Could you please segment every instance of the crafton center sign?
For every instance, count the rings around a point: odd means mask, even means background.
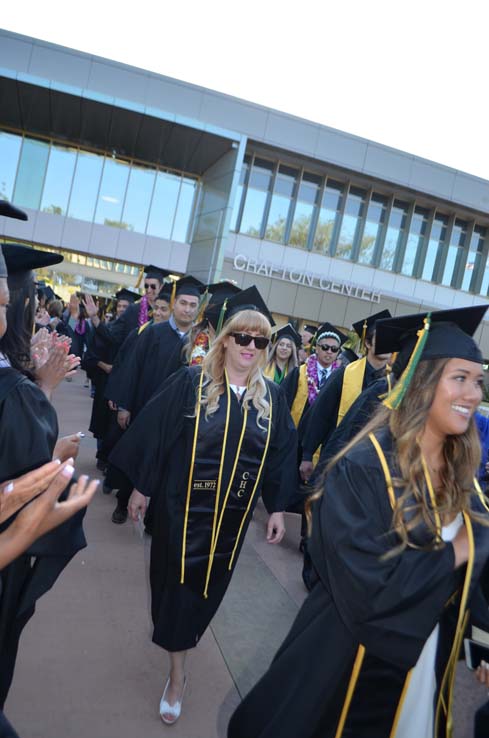
[[[375,303],[380,303],[381,297],[380,293],[350,283],[338,281],[320,274],[295,268],[292,269],[286,266],[278,266],[268,261],[259,261],[242,254],[238,254],[234,256],[233,268],[238,271],[242,271],[313,288]]]

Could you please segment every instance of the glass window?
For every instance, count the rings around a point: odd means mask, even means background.
[[[392,269],[397,249],[403,235],[406,223],[408,204],[395,200],[389,217],[389,221],[379,266],[380,268],[388,270]]]
[[[170,239],[173,225],[180,186],[181,178],[168,172],[158,172],[157,174],[155,187],[147,229],[147,234],[155,236]]]
[[[235,199],[231,221],[231,230],[236,231],[238,230],[238,219],[244,191],[249,172],[250,164],[250,156],[245,156],[240,173],[240,177]]]
[[[322,182],[321,177],[310,173],[304,172],[298,191],[298,195],[289,239],[289,244],[304,248],[308,246],[313,215],[318,203],[321,184]]]
[[[255,158],[250,174],[249,184],[247,189],[245,202],[240,227],[240,232],[252,236],[261,237],[263,219],[265,206],[268,198],[274,167],[274,163],[266,160]]]
[[[368,207],[366,221],[359,250],[358,262],[365,264],[371,264],[374,257],[377,245],[381,237],[382,231],[382,227],[385,222],[387,209],[387,198],[377,194],[373,194]]]
[[[401,269],[401,273],[409,276],[413,276],[418,250],[422,248],[426,234],[429,214],[427,210],[416,207],[411,220],[411,225],[407,239],[406,248]]]
[[[127,229],[145,234],[149,210],[156,174],[156,170],[134,165],[131,168],[122,217],[122,221],[126,224]]]
[[[328,253],[334,236],[335,226],[337,226],[342,205],[343,193],[343,184],[329,179],[327,185],[324,190],[321,207],[319,213],[318,221],[315,233],[313,245],[314,250],[323,253]]]
[[[0,198],[12,201],[15,180],[22,143],[22,137],[2,131],[0,131],[0,160],[1,164],[0,181]]]
[[[456,286],[457,274],[460,261],[464,254],[464,248],[466,243],[467,229],[467,225],[464,221],[456,220],[453,227],[450,242],[446,256],[446,260],[441,283],[447,286]]]
[[[448,218],[439,214],[434,218],[422,273],[422,279],[432,281],[436,278],[436,274],[442,253],[445,246],[448,223]]]
[[[130,168],[128,163],[123,161],[107,157],[105,159],[101,185],[98,200],[95,216],[95,222],[110,226],[122,228],[127,228],[127,224],[121,221],[122,211]]]
[[[475,226],[471,238],[464,271],[461,288],[463,290],[469,291],[473,286],[473,281],[479,273],[484,245],[485,233],[485,229],[479,226]]]
[[[288,167],[281,165],[276,176],[272,200],[270,206],[267,225],[265,233],[265,238],[273,241],[284,243],[292,198],[294,191],[298,172]]]
[[[351,258],[353,248],[364,211],[366,192],[355,187],[350,187],[346,202],[337,245],[335,255],[345,259]]]
[[[197,189],[197,181],[190,178],[183,178],[182,180],[173,230],[172,239],[184,243],[189,239],[189,228],[191,221],[193,210],[195,197]]]
[[[92,221],[93,219],[102,170],[104,160],[102,156],[93,154],[88,152],[79,151],[68,209],[68,216],[88,221]]]
[[[25,138],[23,143],[15,186],[14,199],[14,203],[19,206],[35,209],[39,209],[41,195],[49,151],[49,144],[36,140]]]
[[[77,150],[72,148],[63,147],[52,144],[51,146],[41,202],[41,210],[54,214],[61,215],[66,215],[71,186],[77,157]]]

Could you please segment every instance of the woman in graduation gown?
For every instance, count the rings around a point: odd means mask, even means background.
[[[265,376],[280,384],[291,370],[299,366],[298,351],[301,347],[302,341],[300,336],[290,323],[277,330],[273,338],[273,345],[269,356],[269,360],[265,372]]]
[[[35,312],[35,284],[31,269],[49,265],[61,261],[63,257],[14,244],[4,244],[2,248],[7,263],[10,304],[7,310],[7,332],[0,340],[0,482],[12,480],[52,460],[58,435],[58,426],[56,413],[45,393],[33,380],[33,376],[24,367],[30,363],[29,351]],[[13,674],[19,638],[23,628],[34,612],[36,600],[50,589],[63,569],[76,552],[86,545],[81,523],[83,512],[79,512],[70,520],[38,540],[22,555],[0,572],[0,709],[5,701]],[[11,524],[10,519],[0,525],[0,533]]]
[[[452,733],[451,704],[456,664],[470,613],[472,623],[488,630],[488,612],[478,582],[489,553],[488,506],[474,478],[478,465],[479,446],[473,415],[482,397],[482,355],[470,335],[486,310],[484,306],[464,315],[460,323],[433,322],[430,330],[422,330],[424,315],[416,316],[412,324],[392,319],[389,350],[397,350],[393,336],[405,333],[413,343],[412,360],[387,402],[392,409],[384,408],[331,464],[313,507],[312,534],[310,552],[319,578],[269,669],[237,709],[230,722],[228,738],[372,738],[449,737]],[[477,670],[481,682],[488,683],[487,671]],[[460,320],[453,310],[452,321]]]
[[[165,722],[173,723],[179,716],[184,683],[184,657],[187,650],[196,646],[221,602],[230,581],[255,506],[260,493],[270,515],[266,537],[270,543],[278,543],[284,534],[282,510],[287,506],[295,460],[296,436],[285,399],[277,386],[262,376],[271,327],[266,308],[255,287],[242,292],[227,303],[227,321],[201,365],[183,368],[169,378],[160,392],[146,405],[112,454],[112,460],[131,478],[135,487],[130,503],[132,518],[145,511],[147,496],[151,497],[154,515],[150,575],[154,629],[153,641],[170,652],[171,671],[160,706],[160,714]]]

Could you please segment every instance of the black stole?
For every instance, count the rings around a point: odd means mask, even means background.
[[[225,393],[220,396],[218,409],[206,420],[200,404],[203,376],[202,372],[200,379],[198,394],[199,400],[195,426],[184,522],[180,583],[184,583],[194,590],[202,592],[204,597],[208,596],[209,587],[221,580],[232,568],[241,537],[246,531],[251,511],[256,503],[258,488],[270,440],[272,416],[272,398],[267,386],[267,397],[270,407],[269,418],[260,420],[261,428],[257,424],[257,411],[250,402],[250,409],[241,408],[242,418],[241,430],[237,445],[229,441],[229,420],[233,400],[227,379]]]

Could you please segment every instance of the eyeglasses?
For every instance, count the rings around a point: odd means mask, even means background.
[[[340,347],[333,346],[328,344],[318,344],[318,348],[326,352],[329,351],[333,353],[337,353],[340,349]]]
[[[155,290],[157,289],[157,285],[152,284],[144,283],[144,287],[147,291],[147,289]]]
[[[240,332],[232,332],[231,334],[234,338],[237,345],[245,347],[250,345],[253,340],[255,347],[259,350],[265,349],[268,345],[270,339],[262,336],[253,336],[246,333]]]

